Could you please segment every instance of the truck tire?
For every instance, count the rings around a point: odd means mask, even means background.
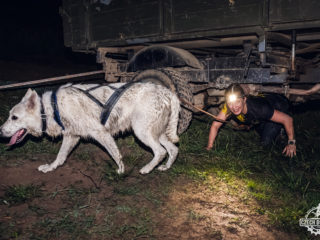
[[[188,85],[188,81],[187,77],[182,75],[179,71],[170,69],[169,71],[168,69],[162,70],[157,70],[152,69],[146,70],[141,72],[134,77],[132,81],[147,82],[152,82],[156,84],[160,84],[168,88],[172,91],[177,94],[180,99],[184,99],[192,103],[193,103],[193,95]],[[189,126],[192,119],[192,111],[190,111],[190,107],[181,102],[182,109],[181,107],[179,117],[178,130],[178,134],[182,134]]]

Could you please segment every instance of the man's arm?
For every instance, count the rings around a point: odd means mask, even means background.
[[[223,123],[215,121],[214,120],[211,126],[209,135],[208,142],[206,149],[208,150],[212,149],[213,145],[219,129],[223,124]],[[218,118],[222,120],[226,120],[227,116],[223,111],[219,111],[221,112],[217,115],[217,119]]]
[[[274,110],[274,113],[270,120],[274,122],[276,122],[282,124],[285,128],[288,138],[289,142],[291,140],[294,140],[294,130],[293,121],[292,117],[284,113],[277,110]],[[296,156],[296,145],[294,144],[289,144],[284,148],[283,152],[286,156],[293,157],[295,154]]]

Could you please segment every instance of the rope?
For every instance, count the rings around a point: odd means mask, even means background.
[[[199,111],[200,111],[210,116],[215,119],[215,120],[219,122],[224,123],[225,123],[229,121],[223,120],[212,114],[208,112],[203,110],[203,109],[197,107],[190,102],[184,99],[180,98],[179,98],[181,102],[182,102],[198,110]]]

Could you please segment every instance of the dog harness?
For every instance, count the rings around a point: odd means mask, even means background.
[[[100,121],[102,125],[106,125],[105,124],[107,121],[113,108],[117,102],[126,90],[132,86],[132,85],[137,82],[129,82],[117,89],[115,89],[114,93],[113,93],[104,105],[100,116]]]
[[[44,109],[43,103],[41,98],[40,102],[41,100],[41,108],[40,112],[42,121],[42,132],[45,132],[47,127],[45,114]]]
[[[105,125],[111,113],[111,112],[115,105],[126,90],[130,88],[135,82],[129,82],[119,88],[116,88],[112,86],[107,86],[110,88],[114,90],[113,94],[111,95],[105,104],[101,103],[98,99],[91,94],[90,95],[90,91],[94,90],[101,87],[106,86],[104,85],[98,85],[93,87],[86,90],[72,86],[74,88],[82,92],[83,93],[94,102],[103,109],[102,110],[100,117],[100,121],[102,125]],[[56,91],[53,91],[51,97],[51,102],[54,113],[54,119],[63,130],[65,129],[60,117],[57,101]]]
[[[57,101],[56,91],[53,91],[51,97],[51,102],[54,113],[54,119],[63,130],[65,130],[65,128],[62,122],[61,121],[59,110],[58,106]]]

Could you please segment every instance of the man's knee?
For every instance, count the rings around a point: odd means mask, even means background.
[[[275,123],[274,123],[269,122],[265,124],[264,123],[263,130],[260,135],[261,139],[261,144],[265,146],[272,144],[273,142],[279,134],[281,130],[282,125]]]
[[[275,139],[269,136],[263,136],[265,137],[261,137],[261,145],[264,146],[268,146],[272,144],[274,140]]]

